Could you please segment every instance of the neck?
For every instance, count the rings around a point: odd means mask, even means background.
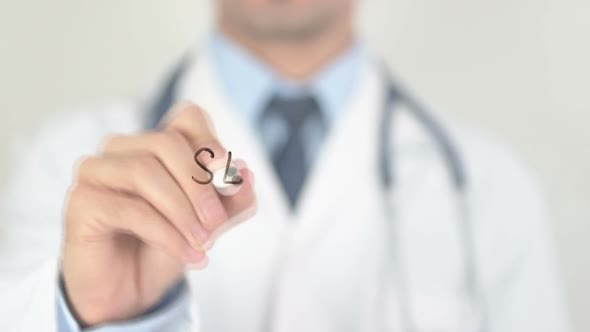
[[[256,39],[242,33],[231,24],[222,18],[221,22],[221,31],[233,40],[250,51],[269,66],[282,77],[295,81],[303,81],[311,78],[327,64],[333,60],[349,47],[353,41],[353,31],[350,20],[340,20],[337,26],[329,27],[320,33],[303,39],[277,40],[264,40]]]

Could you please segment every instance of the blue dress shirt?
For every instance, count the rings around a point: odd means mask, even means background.
[[[212,53],[214,69],[220,78],[224,89],[232,105],[255,129],[258,125],[258,120],[267,101],[274,95],[295,96],[299,94],[311,94],[317,99],[328,129],[332,126],[339,114],[345,109],[358,81],[364,50],[356,42],[308,82],[295,82],[279,76],[250,53],[220,33],[215,33],[209,41],[209,46]],[[142,332],[166,330],[188,319],[188,288],[184,280],[169,290],[158,304],[143,315],[130,321],[113,323],[82,330],[70,312],[62,287],[58,285],[56,312],[59,332],[95,331],[100,332]],[[316,135],[313,126],[306,135],[306,162],[310,162],[314,159],[320,145],[322,135]],[[274,147],[273,145],[287,138],[281,136],[287,131],[277,127],[261,131],[262,138],[270,152]]]
[[[317,100],[328,130],[339,115],[347,107],[348,98],[354,90],[359,74],[364,51],[359,45],[355,43],[308,81],[304,82],[296,82],[280,76],[253,55],[221,34],[215,34],[211,40],[211,50],[215,69],[224,87],[231,104],[257,132],[261,135],[260,139],[266,146],[271,155],[287,140],[288,131],[282,122],[273,123],[273,128],[259,128],[259,119],[269,99],[275,95],[295,97],[306,94],[313,95]],[[323,137],[321,127],[306,127],[304,136],[307,140],[304,145],[306,149],[305,154],[306,163],[311,164],[318,152]]]

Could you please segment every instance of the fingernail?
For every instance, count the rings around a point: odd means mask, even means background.
[[[206,240],[202,245],[202,248],[207,251],[209,250],[213,247],[214,241],[213,241],[210,239]]]
[[[198,263],[206,256],[203,252],[196,250],[192,248],[189,248],[187,252],[187,259],[190,264],[194,263]]]
[[[207,266],[209,261],[208,256],[204,256],[199,262],[187,264],[187,267],[190,269],[199,270],[203,269]]]
[[[203,202],[202,207],[202,213],[205,220],[205,226],[211,225],[212,226],[216,226],[224,222],[226,218],[226,214],[224,209],[219,200],[215,198],[211,199],[208,199]]]

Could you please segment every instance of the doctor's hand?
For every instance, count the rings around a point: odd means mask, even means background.
[[[252,187],[253,176],[242,161],[234,162],[244,180],[239,191],[231,196],[220,196],[211,184],[205,185],[195,183],[191,177],[207,179],[209,175],[195,163],[194,154],[200,147],[208,147],[215,152],[214,160],[207,154],[199,155],[199,161],[213,169],[219,164],[223,167],[227,152],[217,139],[206,113],[193,104],[184,102],[174,106],[169,112],[172,116],[160,131],[131,136],[114,136],[107,139],[100,154],[82,159],[78,165],[75,181],[70,190],[65,209],[65,233],[62,266],[65,289],[70,308],[82,325],[90,326],[113,321],[130,319],[141,314],[157,303],[169,288],[182,278],[186,267],[203,268],[207,263],[206,252],[220,232],[252,215],[255,209],[255,198]]]

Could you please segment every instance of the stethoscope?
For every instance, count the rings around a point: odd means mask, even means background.
[[[397,280],[397,293],[401,331],[419,331],[413,318],[411,310],[412,304],[409,281],[404,270],[403,257],[403,249],[399,238],[400,218],[395,217],[399,209],[396,205],[397,199],[395,188],[395,170],[392,160],[395,152],[392,143],[393,116],[397,105],[401,106],[417,120],[432,137],[435,142],[447,168],[456,199],[460,245],[463,253],[465,294],[467,299],[468,309],[474,319],[471,323],[470,331],[485,332],[489,330],[486,302],[481,285],[481,281],[477,266],[475,239],[472,220],[467,199],[468,182],[466,172],[457,147],[437,120],[414,98],[404,91],[394,80],[392,75],[384,64],[380,70],[385,87],[384,99],[382,105],[379,133],[378,155],[379,159],[378,167],[381,180],[386,218],[386,242],[391,247],[387,251],[391,259],[385,260],[383,275],[394,274],[390,277]],[[381,299],[378,308],[387,308],[385,299]],[[381,330],[387,330],[386,326],[382,326]]]
[[[477,265],[475,240],[473,235],[472,222],[467,202],[467,178],[464,166],[456,146],[440,124],[426,109],[394,82],[393,76],[384,64],[380,70],[385,89],[381,110],[378,137],[378,172],[380,179],[386,222],[386,243],[381,283],[375,305],[381,312],[378,330],[387,331],[391,329],[387,322],[388,303],[386,299],[387,285],[391,279],[395,282],[401,332],[418,332],[412,309],[412,299],[409,282],[405,268],[403,250],[399,236],[399,218],[395,217],[398,210],[395,205],[397,201],[395,186],[396,180],[393,160],[394,155],[393,140],[392,136],[395,110],[401,106],[415,118],[433,138],[446,166],[455,195],[458,212],[458,226],[464,265],[464,283],[469,312],[477,319],[470,331],[486,332],[489,328],[485,298],[482,291]],[[191,63],[193,56],[189,54],[181,60],[167,78],[156,97],[149,106],[145,127],[149,129],[155,128],[175,101],[176,92],[184,74]],[[266,329],[270,330],[270,325],[267,321]]]

